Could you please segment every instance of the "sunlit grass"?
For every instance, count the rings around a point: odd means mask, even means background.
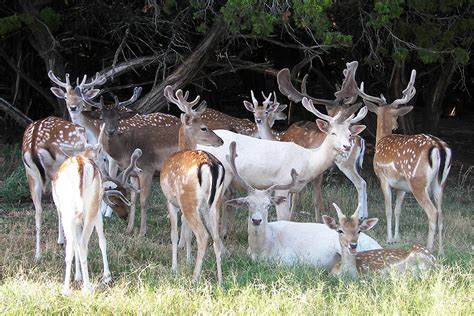
[[[83,295],[77,286],[70,297],[62,297],[60,293],[64,274],[64,251],[56,244],[57,224],[54,205],[48,203],[44,212],[42,261],[34,262],[34,213],[32,205],[0,206],[0,314],[70,313],[78,314],[97,313],[103,314],[142,313],[167,314],[342,314],[470,314],[474,313],[473,298],[473,240],[472,218],[474,205],[471,199],[459,199],[459,189],[448,190],[444,203],[446,256],[440,259],[441,268],[422,280],[406,276],[393,276],[384,280],[376,275],[368,275],[358,280],[336,279],[326,272],[308,267],[282,267],[269,262],[255,263],[247,257],[246,221],[247,211],[236,210],[237,222],[235,233],[224,242],[233,254],[223,259],[224,286],[220,289],[216,284],[216,271],[212,245],[208,249],[199,285],[191,284],[192,267],[185,265],[184,252],[180,252],[179,273],[171,274],[171,252],[168,221],[163,197],[155,186],[151,202],[152,206],[148,222],[149,230],[146,238],[125,235],[125,223],[115,217],[105,220],[109,262],[114,282],[109,288],[100,284],[102,263],[95,233],[90,244],[89,268],[96,290],[92,296]],[[415,242],[425,244],[428,227],[426,216],[414,200],[407,198],[402,213],[400,247],[406,248]],[[331,174],[325,184],[323,194],[327,208],[324,213],[335,215],[335,211],[328,207],[333,200],[347,213],[353,212],[357,203],[356,190],[342,177]],[[382,195],[377,183],[372,179],[368,181],[369,203],[369,215],[380,219],[380,223],[369,233],[384,246],[386,230]],[[310,193],[307,189],[302,196],[296,221],[314,221]]]

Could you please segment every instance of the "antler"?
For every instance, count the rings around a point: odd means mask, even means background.
[[[115,203],[110,200],[110,196],[113,195],[114,195],[121,199],[127,206],[131,206],[131,202],[123,195],[123,193],[118,190],[114,190],[112,189],[110,190],[105,190],[103,193],[103,198],[106,203],[110,206],[112,207],[116,205]]]
[[[115,96],[116,107],[126,107],[133,103],[137,100],[140,95],[142,91],[142,87],[135,87],[134,90],[132,97],[129,100],[125,101],[119,102],[117,96]]]
[[[66,82],[63,82],[58,78],[56,76],[51,69],[49,72],[48,70],[48,76],[51,80],[52,81],[57,84],[57,85],[66,89],[71,88],[70,82],[69,79],[69,74],[67,73],[65,74]]]
[[[118,176],[122,184],[129,184],[129,179],[133,171],[136,174],[140,173],[143,171],[137,165],[137,160],[141,157],[142,153],[142,149],[136,148],[132,154],[130,159],[130,163],[128,167],[123,171],[121,175]],[[129,185],[133,187],[131,184]]]
[[[358,95],[358,88],[357,83],[355,79],[355,75],[358,67],[358,61],[353,61],[346,64],[346,69],[343,70],[344,79],[340,89],[334,93],[336,97],[335,103],[340,103],[342,100],[344,104],[352,104],[357,99]]]
[[[416,93],[416,89],[414,86],[416,75],[416,71],[414,68],[411,73],[410,81],[407,85],[406,89],[402,91],[402,93],[403,97],[392,102],[391,106],[397,109],[399,105],[405,104],[409,102],[413,97]]]
[[[336,210],[339,220],[340,223],[342,221],[340,220],[346,217],[343,213],[339,207],[336,203],[332,203],[334,207]]]
[[[235,158],[237,157],[236,150],[236,143],[234,140],[229,146],[230,156],[226,154],[226,158],[229,163],[234,174],[234,176],[244,187],[248,192],[254,191],[254,188],[245,181],[240,175],[237,170],[235,163]]]
[[[87,79],[87,75],[84,75],[83,79],[81,83],[79,83],[79,78],[77,78],[77,86],[78,86],[83,90],[92,88],[96,85],[103,85],[107,81],[106,77],[99,74],[99,72],[97,72],[95,78],[90,81],[92,82],[86,83]]]
[[[198,103],[200,99],[199,95],[191,102],[187,100],[190,92],[186,91],[183,96],[183,91],[179,88],[173,96],[173,88],[169,85],[164,88],[164,94],[167,100],[177,105],[182,112],[195,116],[203,113],[207,106],[206,101],[203,100],[196,109],[193,110],[193,107]]]
[[[275,184],[271,186],[267,189],[265,190],[268,192],[279,190],[287,190],[293,187],[296,183],[299,175],[294,168],[291,171],[291,175],[292,179],[291,183],[284,185],[279,184]]]
[[[368,111],[367,106],[363,106],[365,107],[362,107],[358,114],[354,117],[355,114],[353,114],[344,121],[350,124],[354,124],[360,121],[361,120],[367,115]]]
[[[371,96],[365,93],[364,90],[364,82],[361,82],[360,88],[358,90],[358,94],[364,99],[378,104],[379,105],[386,105],[387,103],[387,102],[384,96],[382,94],[379,98],[377,97]]]
[[[341,116],[341,112],[339,112],[336,116],[332,117],[328,115],[323,114],[316,109],[313,103],[313,100],[312,100],[305,97],[302,99],[302,103],[305,108],[309,111],[314,114],[318,117],[325,120],[330,122],[339,120],[339,119]]]
[[[272,93],[270,92],[267,98],[263,92],[263,90],[261,93],[265,100],[262,103],[262,104],[265,108],[269,106],[268,105],[275,103],[277,103],[276,100],[276,94],[274,100],[275,101],[271,101]]]

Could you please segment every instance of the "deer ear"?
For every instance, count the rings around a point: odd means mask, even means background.
[[[91,89],[87,91],[82,94],[88,99],[91,99],[96,97],[101,91],[100,89]]]
[[[360,225],[359,227],[361,231],[367,231],[374,227],[377,223],[378,222],[378,218],[368,218],[370,219],[365,219]]]
[[[316,123],[318,127],[322,132],[327,133],[329,132],[329,123],[321,119],[316,119]]]
[[[271,200],[274,205],[278,205],[286,201],[286,197],[280,196],[274,196],[276,197],[272,197]]]
[[[65,99],[66,98],[66,94],[62,89],[55,87],[51,87],[50,89],[55,96],[61,99]]]
[[[336,230],[338,226],[335,219],[329,216],[325,215],[322,216],[323,220],[323,223],[329,227],[331,229],[332,229]]]
[[[245,198],[239,198],[233,199],[226,201],[226,204],[232,206],[236,208],[247,206],[247,198],[243,197]]]
[[[254,109],[253,104],[245,100],[243,102],[246,109],[251,112],[254,113]]]
[[[363,131],[366,127],[365,125],[354,125],[350,127],[351,134],[353,135],[357,135]]]
[[[377,114],[378,112],[379,107],[376,104],[364,99],[363,101],[366,106],[367,106],[368,110],[372,112]]]
[[[413,106],[404,106],[406,107],[402,107],[395,110],[395,113],[398,115],[396,116],[401,116],[405,115],[410,112],[413,108]]]

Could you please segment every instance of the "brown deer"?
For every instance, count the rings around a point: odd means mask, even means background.
[[[178,245],[177,214],[180,209],[186,221],[186,225],[182,225],[182,229],[190,228],[196,237],[198,250],[193,276],[193,282],[197,282],[202,268],[203,258],[205,254],[210,233],[212,237],[217,266],[219,284],[222,285],[221,253],[223,246],[219,234],[219,218],[223,192],[224,168],[217,158],[207,152],[195,149],[197,144],[213,146],[220,146],[224,143],[217,135],[204,124],[200,117],[205,110],[206,105],[204,100],[195,110],[191,109],[199,100],[199,95],[193,102],[187,102],[181,90],[177,90],[174,97],[171,85],[167,86],[164,91],[166,98],[186,113],[181,114],[182,123],[179,132],[179,141],[178,152],[169,157],[163,164],[160,175],[160,182],[162,190],[166,198],[171,224],[172,256],[172,270],[177,271],[177,253]],[[190,261],[190,245],[191,241],[188,234],[187,238],[188,262]]]
[[[338,224],[334,218],[323,215],[323,222],[330,228],[336,230],[339,234],[339,240],[341,247],[341,261],[333,267],[331,273],[335,275],[346,274],[355,278],[360,274],[375,271],[386,275],[392,271],[399,273],[410,272],[416,275],[432,268],[436,266],[436,260],[432,254],[426,249],[419,245],[414,245],[410,250],[394,249],[379,249],[357,252],[358,243],[360,234],[371,229],[378,222],[378,218],[369,218],[360,223],[358,212],[360,209],[360,204],[352,216],[346,217],[335,203],[333,203],[338,215]]]
[[[41,258],[41,228],[43,207],[42,206],[42,194],[49,193],[51,181],[49,174],[54,173],[68,156],[61,150],[60,146],[64,145],[77,146],[85,145],[86,141],[86,133],[84,128],[80,126],[56,117],[47,117],[47,118],[36,121],[27,126],[23,136],[22,147],[22,158],[26,173],[29,187],[35,209],[36,244],[35,259],[38,260]],[[58,244],[64,244],[64,237],[61,225],[61,220],[58,216]]]
[[[336,100],[326,100],[314,98],[306,94],[306,86],[307,74],[304,78],[302,83],[301,92],[294,87],[291,82],[289,69],[282,69],[277,75],[277,80],[280,91],[292,101],[299,102],[305,97],[311,100],[316,104],[320,104],[325,105],[329,116],[333,117],[341,112],[341,121],[346,119],[359,109],[360,104],[350,105],[356,100],[358,95],[357,84],[355,81],[355,73],[359,64],[355,61],[347,64],[347,69],[343,70],[344,78],[341,88],[335,94]],[[354,133],[350,150],[342,155],[338,155],[334,161],[334,163],[347,177],[352,182],[356,188],[358,193],[358,200],[362,206],[362,210],[359,215],[363,218],[368,218],[366,182],[359,173],[362,166],[365,147],[365,142],[363,138]],[[318,128],[315,122],[296,122],[289,127],[287,131],[280,133],[278,139],[282,141],[293,142],[305,148],[317,148],[323,143],[327,135]],[[321,221],[321,211],[324,207],[321,190],[323,175],[320,175],[312,181],[313,189],[313,204],[315,208],[315,215],[317,223]],[[256,125],[268,129],[268,125]],[[266,131],[261,133],[269,135]]]
[[[411,77],[406,89],[402,93],[402,98],[395,100],[389,105],[384,97],[375,97],[365,94],[363,82],[358,92],[370,110],[377,114],[377,127],[375,153],[373,162],[374,170],[379,180],[384,196],[387,221],[387,235],[389,243],[399,241],[399,221],[402,205],[406,192],[411,192],[417,201],[427,214],[429,222],[429,229],[427,243],[427,248],[432,252],[436,228],[438,224],[439,248],[439,255],[443,254],[443,224],[442,201],[443,192],[451,165],[451,150],[445,142],[434,136],[425,134],[409,135],[393,135],[392,131],[398,128],[397,118],[406,114],[412,110],[412,106],[399,107],[412,99],[416,92],[415,84],[416,71],[412,70]],[[392,188],[396,189],[395,220],[395,234],[392,238]],[[430,192],[432,192],[436,206],[431,201]]]

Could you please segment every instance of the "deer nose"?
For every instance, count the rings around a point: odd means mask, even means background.
[[[343,149],[346,151],[350,151],[351,147],[350,145],[343,145]]]
[[[253,219],[252,217],[252,223],[257,226],[259,226],[262,221],[262,219]]]
[[[350,245],[349,245],[351,249],[356,249],[357,247],[357,243],[350,243]]]
[[[77,106],[70,106],[70,110],[73,112],[75,112],[77,110]]]
[[[256,119],[256,123],[259,124],[263,123],[262,122],[262,120],[260,119]]]

